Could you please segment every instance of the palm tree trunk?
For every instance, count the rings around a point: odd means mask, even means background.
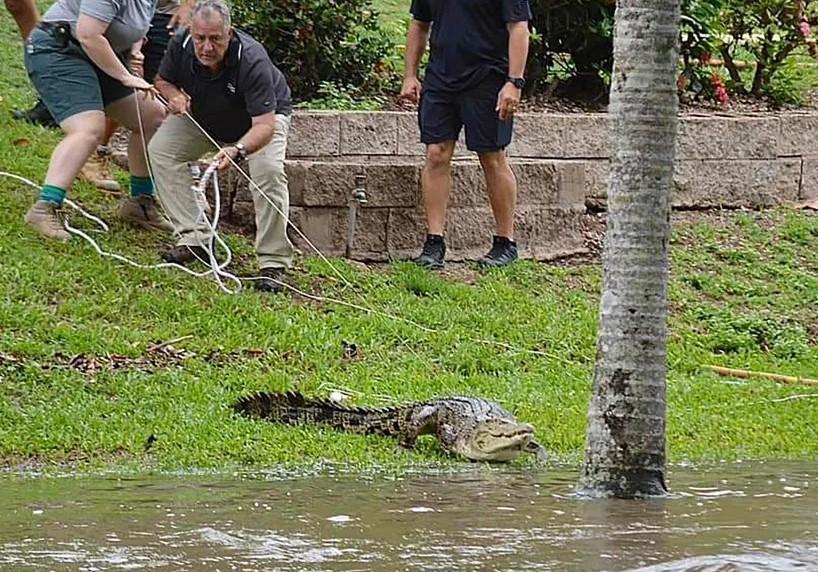
[[[670,232],[670,205],[677,126],[676,80],[678,55],[679,0],[619,0],[616,12],[614,43],[614,68],[609,109],[613,149],[608,200],[608,223],[603,256],[603,278],[596,364],[586,437],[586,456],[580,484],[586,495],[626,497],[665,495],[666,324],[667,306],[668,247]]]

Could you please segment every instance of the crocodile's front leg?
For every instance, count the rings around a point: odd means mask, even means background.
[[[450,453],[456,453],[455,449],[455,445],[457,437],[457,433],[451,425],[444,423],[442,423],[437,426],[436,435],[442,448]]]
[[[410,411],[402,421],[400,429],[399,442],[400,447],[408,449],[413,449],[418,436],[421,435],[435,432],[437,425],[437,408],[431,405],[422,405]]]

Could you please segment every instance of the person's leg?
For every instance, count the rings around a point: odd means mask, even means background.
[[[45,183],[66,189],[70,187],[89,155],[95,150],[104,130],[104,113],[100,111],[86,111],[70,117],[60,123],[61,129],[65,132],[65,136],[55,148],[52,153],[45,181]]]
[[[132,175],[143,177],[149,176],[148,161],[146,155],[147,144],[160,126],[165,116],[164,109],[161,104],[140,94],[131,94],[125,97],[120,98],[107,105],[105,109],[106,115],[118,124],[131,131],[128,146],[128,156],[129,170]]]
[[[504,266],[517,259],[517,248],[513,238],[514,215],[516,206],[517,182],[506,158],[505,149],[510,142],[513,124],[511,118],[501,121],[496,110],[497,95],[506,79],[496,73],[488,77],[479,85],[458,97],[458,109],[463,119],[466,131],[466,144],[469,149],[477,152],[485,175],[490,203],[495,221],[495,230],[491,251],[479,261],[484,266]]]
[[[210,229],[201,217],[199,208],[191,188],[194,182],[187,163],[198,160],[203,154],[213,149],[212,145],[195,125],[186,117],[171,115],[162,124],[148,145],[148,154],[155,179],[157,194],[164,209],[173,225],[174,231],[180,238],[177,244],[182,247],[207,245],[210,238]],[[182,254],[189,253],[187,248],[178,249],[174,248],[162,254],[164,260],[182,263],[189,262],[193,257],[183,259]]]
[[[485,175],[491,208],[495,219],[495,235],[513,240],[513,230],[517,191],[517,182],[508,162],[504,151],[478,153],[479,159]]]
[[[135,94],[128,90],[123,90],[121,84],[111,84],[103,80],[103,95],[108,99],[114,98],[114,93],[128,93],[123,97],[118,97],[105,107],[106,115],[130,131],[128,150],[128,163],[130,175],[129,196],[122,203],[118,212],[120,219],[135,227],[148,230],[173,231],[173,226],[158,212],[154,191],[154,183],[148,167],[147,152],[147,144],[158,128],[164,117],[164,111],[159,103],[140,94]]]
[[[456,142],[453,140],[427,144],[425,164],[421,176],[422,191],[428,234],[443,236],[445,228],[447,206],[451,189],[451,162]]]
[[[64,228],[59,217],[59,212],[66,194],[83,164],[96,147],[104,128],[104,114],[100,111],[85,111],[72,116],[61,122],[60,126],[65,133],[64,139],[57,145],[52,153],[44,184],[38,200],[27,213],[25,221],[46,237],[67,240],[70,236]]]
[[[53,151],[39,200],[26,216],[26,221],[46,236],[67,240],[68,234],[61,228],[57,211],[80,169],[97,145],[104,130],[104,118],[102,96],[93,68],[77,45],[73,44],[64,45],[53,33],[35,28],[29,36],[25,59],[26,68],[32,82],[45,103],[59,122],[65,136]]]
[[[424,267],[439,268],[443,266],[445,255],[445,244],[443,236],[445,231],[446,211],[451,189],[451,161],[462,124],[451,96],[447,93],[428,91],[422,95],[418,115],[422,143],[426,144],[426,159],[421,178],[422,193],[427,227],[427,234],[422,253],[415,259],[416,263]]]
[[[5,0],[5,6],[15,21],[23,41],[25,41],[36,25],[40,18],[38,10],[34,0]],[[32,108],[28,110],[19,110],[11,112],[14,118],[49,127],[58,127],[42,100],[38,100]]]
[[[286,173],[284,167],[287,139],[290,122],[290,116],[277,115],[275,133],[270,143],[248,157],[249,173],[258,187],[250,186],[254,204],[256,228],[256,239],[255,244],[261,275],[266,278],[255,283],[258,290],[274,292],[283,289],[281,282],[287,269],[291,266],[294,249],[287,235],[287,224],[289,216],[289,196]]]

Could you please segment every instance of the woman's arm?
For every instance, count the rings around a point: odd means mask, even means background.
[[[141,78],[131,74],[117,56],[104,34],[110,24],[86,14],[80,14],[77,24],[77,39],[88,56],[101,70],[127,87],[144,90],[151,89],[151,85]]]

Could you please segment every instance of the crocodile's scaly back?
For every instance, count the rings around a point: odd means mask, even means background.
[[[321,399],[306,399],[302,394],[295,392],[286,393],[259,393],[242,398],[234,405],[234,409],[242,415],[263,419],[273,422],[292,425],[325,425],[341,430],[360,433],[381,435],[391,437],[398,437],[406,409],[397,407],[380,409],[344,406],[329,400]]]

